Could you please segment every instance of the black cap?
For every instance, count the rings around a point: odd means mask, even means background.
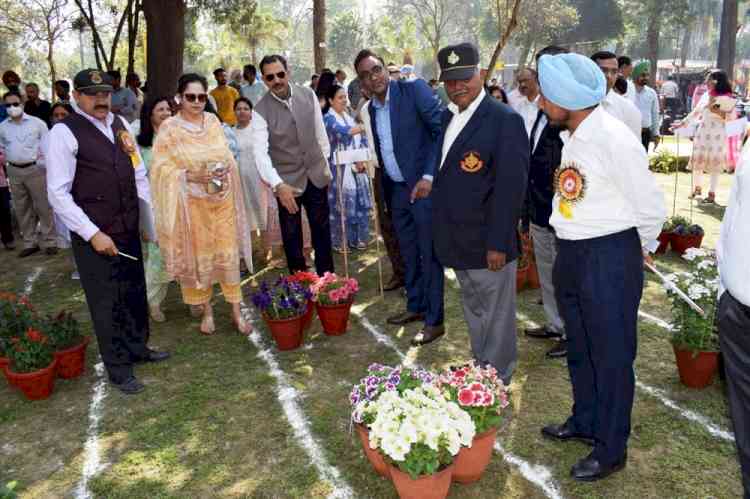
[[[477,47],[469,42],[456,45],[452,45],[445,47],[438,52],[438,60],[441,70],[440,81],[457,80],[465,80],[469,79],[476,73],[479,63],[479,53]]]
[[[77,73],[74,79],[74,89],[78,91],[90,90],[93,91],[113,91],[111,76],[104,72],[96,69],[86,69]]]

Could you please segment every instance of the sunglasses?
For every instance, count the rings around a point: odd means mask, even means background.
[[[92,96],[103,97],[108,97],[112,93],[111,91],[91,89],[83,89],[80,91],[83,95],[94,97]]]
[[[358,74],[360,80],[368,80],[374,77],[380,76],[384,72],[384,67],[381,65],[374,65],[370,71],[365,71]],[[399,73],[398,71],[395,73]]]
[[[13,107],[21,107],[21,103],[19,102],[14,102],[12,103],[7,103],[6,106]]]
[[[190,93],[186,93],[182,95],[186,101],[191,103],[195,103],[196,101],[204,105],[207,101],[207,93],[195,94]]]
[[[273,73],[265,75],[264,78],[266,82],[272,82],[276,79],[283,80],[286,76],[286,71],[282,71],[274,74]]]

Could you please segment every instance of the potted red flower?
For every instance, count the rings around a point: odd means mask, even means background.
[[[54,388],[57,362],[54,357],[53,350],[47,337],[36,329],[30,328],[25,334],[18,338],[14,339],[12,347],[9,351],[10,364],[5,367],[5,374],[11,384],[20,389],[29,400],[39,400],[49,398]]]
[[[85,355],[90,339],[80,333],[80,328],[77,321],[70,312],[62,311],[56,317],[47,319],[45,331],[55,352],[55,357],[58,363],[57,373],[60,378],[71,379],[81,376],[85,369]]]
[[[311,296],[311,292],[295,282],[291,282],[286,278],[280,277],[273,286],[269,286],[267,282],[262,282],[259,291],[253,294],[252,299],[254,306],[260,310],[266,323],[270,330],[279,350],[293,350],[300,347],[303,342],[303,319],[308,307],[308,303]]]
[[[441,374],[438,379],[438,385],[447,400],[454,401],[470,416],[476,428],[476,433],[470,446],[461,448],[454,462],[453,481],[466,484],[478,481],[489,464],[498,431],[503,421],[509,419],[505,412],[509,405],[508,392],[502,381],[498,378],[496,370],[491,367],[484,368],[471,362],[459,368],[452,368]]]
[[[312,287],[313,299],[326,335],[334,336],[343,335],[347,330],[351,306],[359,289],[356,279],[340,277],[327,271]]]
[[[23,335],[29,328],[33,326],[35,318],[35,313],[26,297],[18,298],[15,294],[4,292],[0,294],[0,370],[9,364],[9,351],[15,339]]]
[[[312,293],[311,288],[319,279],[318,275],[312,272],[299,271],[288,277],[289,282],[296,282]],[[303,330],[308,330],[312,324],[314,306],[311,295],[310,299],[308,301],[308,307],[303,319]]]

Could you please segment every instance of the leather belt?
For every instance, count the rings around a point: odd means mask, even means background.
[[[32,161],[34,162],[22,163],[18,163],[8,162],[9,165],[14,167],[17,168],[21,169],[29,167],[36,165],[36,161]]]

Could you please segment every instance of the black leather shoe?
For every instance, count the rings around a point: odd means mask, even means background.
[[[163,351],[150,350],[147,357],[141,361],[144,362],[159,362],[164,361],[170,358],[171,356],[169,352]]]
[[[588,435],[574,431],[567,420],[563,425],[550,425],[542,428],[541,432],[544,437],[560,441],[578,441],[586,444],[592,446],[594,445],[594,439]]]
[[[546,353],[546,357],[551,358],[561,358],[567,356],[567,340],[560,340],[553,348]]]
[[[131,377],[125,381],[121,383],[111,383],[114,387],[118,389],[123,393],[127,395],[133,395],[142,392],[146,387],[141,383],[134,377]]]
[[[16,248],[15,244],[12,242],[8,242],[10,243],[4,243],[5,249],[8,251],[14,251]]]
[[[45,254],[49,256],[53,256],[58,254],[58,250],[59,251],[57,247],[50,247],[45,249]]]
[[[394,275],[391,278],[388,283],[385,284],[383,288],[385,292],[397,290],[405,286],[405,281],[401,278],[399,278]]]
[[[421,346],[426,345],[440,338],[445,334],[445,330],[443,325],[438,326],[425,326],[411,341],[411,346]]]
[[[417,313],[406,311],[391,317],[387,319],[387,323],[393,325],[405,325],[413,322],[424,321],[424,314]]]
[[[571,469],[571,476],[574,480],[586,482],[591,482],[603,479],[612,474],[625,468],[627,459],[627,452],[625,452],[621,458],[615,463],[609,466],[604,466],[595,458],[590,455],[576,463]]]
[[[529,329],[525,329],[524,334],[529,337],[537,339],[543,339],[558,338],[562,337],[562,334],[551,330],[543,326],[538,328]]]
[[[19,258],[24,258],[32,255],[40,251],[40,248],[37,246],[31,248],[27,248],[21,251],[18,255]]]

